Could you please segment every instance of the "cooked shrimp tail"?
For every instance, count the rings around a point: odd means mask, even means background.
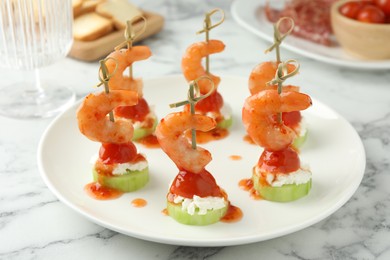
[[[203,76],[207,75],[212,78],[216,89],[220,82],[220,77],[210,74],[208,74],[202,64],[202,59],[207,56],[212,54],[221,52],[224,50],[225,46],[223,42],[218,40],[211,40],[208,42],[198,42],[193,44],[188,47],[185,53],[182,58],[182,70],[185,77],[187,81],[191,81]],[[201,80],[198,82],[201,94],[208,93],[211,87],[210,83],[206,80]]]
[[[242,117],[244,125],[248,133],[254,141],[256,143],[261,146],[270,150],[280,150],[285,148],[292,143],[296,135],[295,131],[277,120],[277,113],[284,112],[299,111],[308,108],[311,104],[311,100],[309,96],[302,93],[292,91],[290,92],[283,92],[279,95],[276,90],[264,90],[246,99],[242,112]]]
[[[110,74],[113,74],[109,81],[109,85],[110,89],[115,90],[129,90],[136,91],[141,98],[142,96],[143,84],[141,79],[135,79],[129,76],[124,75],[125,70],[135,62],[147,59],[151,56],[151,52],[148,46],[135,46],[130,49],[124,49],[116,50],[109,54],[106,59],[106,65]]]
[[[278,63],[269,61],[265,62],[259,64],[255,66],[250,75],[248,85],[250,93],[253,95],[263,90],[270,89],[277,89],[277,85],[267,86],[267,82],[269,82],[274,79],[276,72],[278,68]],[[299,91],[299,87],[289,85],[283,87],[283,91]],[[290,73],[296,69],[294,64],[289,63],[287,66],[288,73]]]
[[[91,140],[104,143],[124,143],[132,141],[133,131],[133,126],[131,122],[119,118],[113,122],[109,120],[107,114],[115,108],[119,106],[131,106],[137,104],[138,100],[138,96],[136,92],[124,90],[112,90],[108,93],[102,92],[89,94],[84,100],[77,112],[78,125],[81,132],[83,134]]]
[[[157,127],[155,133],[161,146],[164,151],[172,160],[180,170],[186,170],[195,173],[199,173],[212,159],[210,152],[198,146],[194,150],[191,145],[191,144],[185,134],[188,130],[193,129],[205,132],[213,129],[216,125],[215,120],[206,116],[198,114],[193,115],[187,112],[178,112],[176,113],[172,113],[163,118]]]

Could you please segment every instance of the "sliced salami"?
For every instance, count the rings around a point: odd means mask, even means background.
[[[280,17],[291,17],[296,24],[292,33],[296,36],[327,46],[331,46],[334,44],[331,38],[332,34],[332,31],[330,19],[330,5],[338,0],[290,0],[285,3],[284,9],[278,9],[272,8],[268,1],[265,7],[265,12],[267,19],[271,22],[277,22]],[[279,29],[282,33],[287,31],[290,26],[288,22],[281,24]]]

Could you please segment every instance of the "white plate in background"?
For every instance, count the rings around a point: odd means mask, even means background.
[[[329,47],[290,35],[291,36],[286,37],[281,46],[281,47],[289,50],[301,55],[323,62],[340,66],[352,68],[373,70],[378,69],[390,69],[390,60],[376,61],[366,61],[357,59],[345,53],[340,46]],[[261,38],[271,43],[273,42],[273,26],[267,19],[263,11],[266,0],[235,0],[232,5],[231,8],[232,15],[239,25],[257,35]],[[272,0],[281,2],[285,0]]]

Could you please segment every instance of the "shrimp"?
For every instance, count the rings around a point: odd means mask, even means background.
[[[218,40],[211,40],[208,42],[198,42],[193,44],[189,46],[183,56],[181,65],[184,76],[187,81],[191,81],[205,75],[209,76],[212,80],[216,89],[220,82],[220,77],[211,74],[207,75],[207,73],[201,63],[203,58],[211,54],[216,53],[222,52],[224,50],[225,46],[223,42]],[[201,94],[205,94],[209,92],[212,86],[208,80],[200,80],[198,83],[199,89]]]
[[[155,133],[160,144],[165,153],[168,155],[180,170],[186,170],[195,173],[201,172],[204,168],[212,159],[210,152],[198,146],[195,150],[192,148],[187,137],[185,136],[185,132],[191,128],[196,130],[205,132],[215,128],[216,124],[215,120],[207,116],[196,114],[193,115],[187,112],[175,112],[177,113],[172,113],[163,118],[157,127]]]
[[[269,150],[280,150],[285,148],[292,143],[296,135],[295,131],[283,123],[277,122],[277,113],[282,112],[300,111],[309,107],[312,103],[310,97],[305,94],[293,91],[283,92],[279,95],[276,90],[264,90],[254,95],[253,95],[246,99],[242,112],[242,119],[247,132],[254,141],[257,144]]]
[[[250,92],[253,95],[263,90],[270,89],[276,89],[277,85],[266,86],[268,82],[274,79],[278,66],[277,62],[267,61],[269,62],[264,62],[257,65],[252,71],[250,75],[248,84]],[[299,87],[289,85],[283,87],[283,91],[299,91]],[[292,64],[288,64],[288,72],[292,72],[296,67]]]
[[[120,119],[116,119],[115,122],[110,121],[106,115],[116,107],[125,105],[130,106],[137,104],[138,100],[137,92],[125,90],[113,90],[108,93],[102,92],[89,94],[84,100],[77,112],[78,125],[80,130],[85,136],[93,141],[96,141],[104,143],[126,143],[131,141],[132,139],[134,129],[132,123],[128,121]]]
[[[135,46],[133,48],[127,49],[116,50],[108,55],[105,63],[109,72],[112,76],[109,81],[109,88],[113,90],[129,90],[136,91],[141,99],[143,95],[143,86],[142,79],[135,79],[131,77],[123,75],[125,69],[129,67],[133,62],[138,61],[145,60],[151,56],[151,52],[148,46]]]

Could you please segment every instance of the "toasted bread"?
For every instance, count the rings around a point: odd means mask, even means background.
[[[98,5],[106,1],[107,0],[83,0],[80,12],[79,11],[79,15],[91,12],[94,12],[97,6]]]
[[[142,11],[141,11],[134,5],[130,3],[126,0],[111,0],[97,5],[95,11],[99,14],[113,20],[115,28],[119,30],[126,28],[126,20],[132,20],[134,17],[142,15]]]
[[[72,0],[72,5],[73,13],[74,17],[77,17],[79,14],[81,10],[82,6],[82,0]]]
[[[82,15],[78,17],[74,20],[73,30],[74,38],[75,40],[84,41],[91,41],[101,37],[113,31],[113,23],[111,20],[101,16],[95,13],[91,12],[92,13],[87,13]]]

